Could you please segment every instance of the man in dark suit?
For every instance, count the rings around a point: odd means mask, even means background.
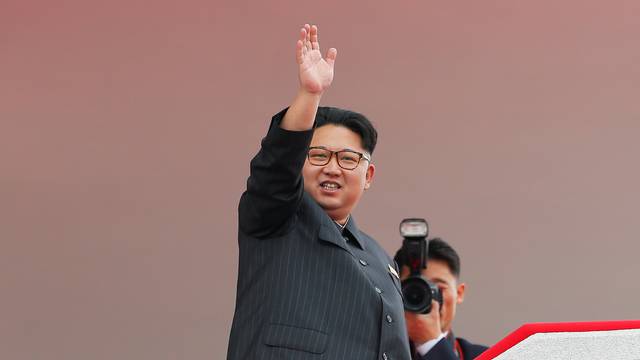
[[[275,115],[260,150],[251,162],[249,178],[239,206],[239,267],[236,304],[227,358],[235,360],[275,359],[374,360],[410,360],[410,355],[398,271],[392,258],[370,237],[360,230],[351,214],[365,190],[371,186],[375,170],[371,157],[377,140],[377,133],[365,116],[354,112],[318,106],[322,94],[332,82],[336,50],[331,48],[324,59],[321,55],[315,26],[304,25],[296,46],[300,88],[290,107]]]
[[[439,238],[429,239],[427,268],[422,270],[422,277],[438,286],[443,296],[443,302],[441,310],[438,302],[433,301],[431,311],[427,314],[419,314],[406,311],[405,315],[411,346],[412,357],[416,360],[441,360],[474,359],[488,348],[484,346],[473,344],[462,338],[456,337],[453,333],[451,324],[455,317],[457,305],[461,304],[464,299],[466,284],[460,281],[460,259],[455,250],[447,243]],[[406,254],[401,248],[395,255],[395,259],[401,269],[400,278],[404,279],[409,276],[410,271]]]

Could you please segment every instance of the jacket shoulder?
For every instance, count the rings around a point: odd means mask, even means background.
[[[457,338],[457,339],[464,354],[465,359],[473,359],[481,354],[489,348],[483,345],[478,344],[474,344],[470,342],[463,338]]]

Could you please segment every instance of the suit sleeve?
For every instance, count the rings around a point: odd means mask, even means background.
[[[260,150],[250,163],[250,175],[247,181],[247,187],[240,200],[239,209],[239,226],[241,231],[250,236],[258,238],[266,238],[280,233],[284,234],[293,220],[293,216],[298,208],[302,199],[304,189],[302,175],[302,169],[313,133],[313,129],[305,131],[290,131],[280,128],[280,123],[286,112],[286,108],[273,117],[268,133],[262,141]]]
[[[454,351],[448,342],[447,338],[443,338],[432,348],[423,356],[418,356],[418,360],[459,360],[456,355]]]

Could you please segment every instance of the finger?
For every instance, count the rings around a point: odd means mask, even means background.
[[[325,61],[332,67],[333,67],[337,56],[337,49],[333,48],[330,48],[327,53],[326,56]]]
[[[307,39],[309,38],[309,32],[310,30],[306,28],[306,24],[301,30],[300,40],[302,44],[302,54],[304,57],[307,53],[307,52],[311,50],[311,48],[310,44]]]
[[[298,40],[296,44],[296,60],[298,64],[302,64],[303,60],[304,52],[304,46],[302,40]]]
[[[307,49],[307,50],[311,50],[312,49],[311,44],[310,37],[311,39],[311,27],[309,24],[305,24],[304,27],[304,28],[306,32],[306,36],[304,42]]]
[[[304,27],[300,29],[300,35],[299,39],[304,43],[306,40],[307,35],[307,31]]]
[[[436,300],[432,300],[432,308],[431,313],[438,316],[439,318],[440,310],[440,304]]]
[[[313,25],[310,30],[310,38],[312,49],[316,50],[320,50],[319,46],[318,37],[318,29],[316,25]]]
[[[310,38],[311,26],[309,24],[305,24],[304,27],[304,28],[306,32],[306,39],[308,42]]]
[[[303,27],[301,30],[300,37],[300,39],[303,45],[306,47],[307,39],[309,34],[307,29]]]
[[[302,58],[305,56],[306,52],[305,44],[307,35],[307,31],[304,27],[300,29],[300,34],[299,39],[296,44],[296,59],[298,63],[302,63]]]

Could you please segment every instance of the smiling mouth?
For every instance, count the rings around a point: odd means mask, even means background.
[[[320,185],[323,190],[330,191],[335,191],[341,188],[342,187],[338,184],[334,182],[322,182]]]

